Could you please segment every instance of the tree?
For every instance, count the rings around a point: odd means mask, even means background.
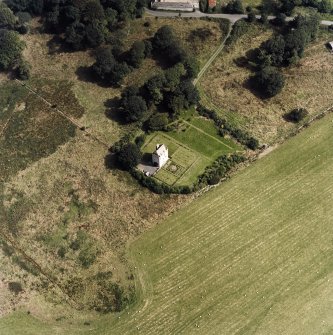
[[[94,21],[85,27],[86,39],[88,46],[92,47],[96,47],[101,45],[105,40],[105,37],[107,33],[104,23],[102,23],[98,21]]]
[[[276,66],[281,66],[284,62],[285,42],[284,37],[281,35],[277,35],[263,43],[262,48],[265,52],[270,57],[271,65]]]
[[[147,106],[145,100],[140,96],[130,96],[130,97],[123,100],[122,103],[122,107],[124,111],[126,121],[129,122],[133,122],[142,120],[144,116],[147,112]]]
[[[284,78],[281,72],[280,72],[274,67],[269,66],[260,70],[254,77],[254,82],[257,89],[268,98],[272,97],[279,93],[282,89],[284,85]]]
[[[186,71],[183,64],[181,63],[177,63],[177,64],[170,68],[165,71],[165,81],[164,88],[168,91],[175,91],[175,90],[179,85],[181,81],[182,76],[186,75]]]
[[[100,79],[109,84],[114,85],[119,84],[126,75],[128,74],[129,70],[128,66],[124,63],[119,63],[115,58],[112,52],[112,49],[109,45],[108,47],[102,48],[97,51],[96,57],[96,61],[93,66],[94,71]]]
[[[147,101],[150,101],[157,105],[162,102],[162,101],[164,97],[163,89],[166,81],[164,74],[158,74],[149,79],[148,80],[145,84],[144,87],[147,93]]]
[[[21,80],[28,80],[30,77],[30,65],[25,61],[21,60],[18,65],[16,69],[15,68],[17,77]]]
[[[242,14],[244,13],[244,9],[241,0],[233,0],[229,2],[224,9],[224,10],[226,13],[235,14]]]
[[[26,24],[30,22],[32,18],[30,14],[27,12],[17,12],[16,15],[17,18],[19,23],[22,24]]]
[[[248,14],[247,18],[248,22],[251,22],[252,23],[256,21],[256,16],[254,12],[253,11],[252,9]]]
[[[117,154],[117,160],[121,167],[126,170],[130,170],[136,167],[139,163],[141,159],[142,155],[142,154],[138,146],[132,143],[128,143],[123,146]]]
[[[0,28],[8,28],[12,29],[17,21],[17,19],[9,7],[5,4],[4,3],[0,3]]]
[[[139,68],[142,62],[145,57],[145,43],[142,41],[138,41],[134,42],[128,54],[127,59],[127,63],[132,66],[136,68]]]
[[[84,24],[76,21],[68,27],[67,28],[65,34],[65,41],[69,46],[75,50],[79,50],[83,48],[84,41],[86,37],[86,32]]]
[[[191,79],[196,78],[200,70],[200,67],[199,63],[195,57],[187,57],[183,63],[184,67],[185,67],[186,73],[187,78]]]
[[[285,120],[288,120],[286,121],[297,123],[304,119],[310,113],[304,108],[297,108],[295,109],[294,109],[290,112],[284,115]]]
[[[157,52],[165,51],[165,50],[174,45],[178,43],[173,33],[173,31],[171,27],[166,25],[158,29],[153,38],[152,42],[154,50]]]
[[[20,40],[17,32],[12,31],[8,30],[0,29],[0,68],[3,70],[7,70],[11,68],[15,63],[21,59],[21,55],[24,47],[24,43]]]
[[[164,113],[156,113],[158,114],[153,114],[148,121],[148,123],[147,125],[150,130],[156,131],[161,130],[165,130],[166,127],[169,122],[168,116]]]

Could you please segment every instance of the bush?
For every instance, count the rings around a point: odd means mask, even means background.
[[[255,86],[265,97],[270,98],[278,94],[282,89],[284,85],[284,79],[283,74],[273,67],[267,66],[262,69],[253,77],[253,81]]]
[[[149,130],[157,131],[158,130],[165,130],[167,125],[169,122],[169,120],[166,114],[164,113],[159,113],[151,116],[151,117],[148,121],[148,122],[147,126]]]
[[[18,79],[23,80],[28,80],[30,77],[30,64],[25,61],[20,61],[16,69],[16,74],[18,78]]]
[[[226,45],[231,45],[234,43],[242,36],[247,32],[250,26],[249,23],[244,20],[238,20],[233,26],[232,30],[229,37],[226,42]]]
[[[22,286],[20,282],[9,282],[8,285],[9,290],[17,295],[18,294],[23,291],[23,290]]]
[[[309,112],[304,108],[297,108],[284,115],[285,120],[288,120],[286,121],[297,123],[301,121],[309,115]]]

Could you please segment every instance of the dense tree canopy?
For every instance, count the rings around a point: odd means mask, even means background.
[[[126,170],[130,170],[135,167],[137,166],[141,159],[142,155],[142,154],[138,146],[133,143],[128,143],[123,146],[117,154],[117,160],[121,167]]]
[[[22,52],[24,47],[24,43],[20,39],[18,33],[10,30],[0,29],[0,68],[3,70],[7,70],[12,68],[14,64],[20,60]]]
[[[6,4],[2,3],[0,3],[0,28],[13,28],[17,20],[16,16],[14,15],[12,11]]]
[[[93,67],[94,71],[100,79],[106,83],[111,85],[115,85],[119,84],[122,80],[128,73],[129,69],[126,63],[122,62],[121,63],[116,60],[113,54],[111,46],[107,46],[98,50],[96,56],[96,61]]]
[[[282,89],[284,85],[284,78],[281,72],[279,72],[277,68],[271,67],[265,67],[259,71],[254,77],[254,81],[257,88],[264,96],[269,98],[274,96],[279,93]]]

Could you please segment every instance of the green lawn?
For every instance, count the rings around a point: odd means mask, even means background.
[[[230,139],[225,139],[218,135],[218,131],[212,121],[196,116],[188,116],[187,114],[186,119],[178,121],[176,130],[168,132],[155,132],[148,137],[142,149],[143,153],[151,154],[155,149],[156,144],[165,144],[169,150],[170,161],[160,170],[156,173],[155,178],[169,185],[190,185],[194,183],[199,175],[203,172],[205,168],[221,155],[231,153],[241,149],[237,144]],[[176,171],[171,170],[176,166]]]
[[[227,334],[294,335],[332,334],[333,328],[333,243],[333,206],[333,114],[317,122],[270,154],[243,170],[227,182],[199,198],[141,237],[130,246],[129,253],[136,268],[138,302],[134,307],[118,315],[106,315],[92,321],[89,326],[83,326],[83,319],[52,322],[44,324],[22,313],[17,313],[0,320],[0,335],[43,334],[89,334],[104,335],[158,334]]]

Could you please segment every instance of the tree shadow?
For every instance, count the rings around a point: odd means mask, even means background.
[[[255,80],[254,75],[243,82],[242,87],[250,91],[254,96],[264,101],[266,101],[270,99],[270,97],[268,97],[261,92],[257,88],[257,84]]]
[[[123,125],[127,124],[127,123],[120,110],[120,98],[118,97],[114,97],[116,98],[109,99],[103,103],[106,108],[105,111],[105,115],[107,118],[112,120],[116,122],[121,125]]]
[[[119,167],[117,163],[116,156],[114,153],[110,152],[108,152],[104,159],[104,164],[107,169],[114,170],[119,169]]]

